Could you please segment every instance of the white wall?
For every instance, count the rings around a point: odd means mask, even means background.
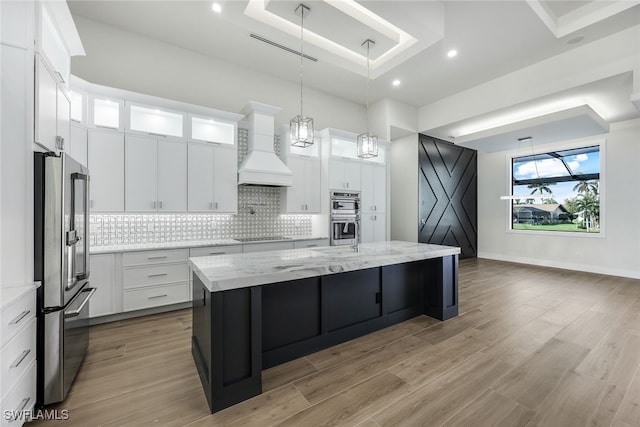
[[[86,57],[72,57],[72,73],[90,82],[237,113],[251,100],[262,102],[284,108],[276,119],[276,127],[289,122],[291,118],[299,113],[299,85],[285,81],[191,51],[115,28],[78,16],[73,16],[86,52]],[[366,126],[366,110],[364,106],[311,89],[305,89],[305,114],[314,118],[315,129],[331,127],[360,133]]]
[[[418,238],[418,134],[412,134],[392,141],[389,159],[390,163],[390,239],[417,242]]]
[[[640,222],[638,218],[640,205],[640,119],[612,125],[611,132],[603,137],[594,137],[571,141],[585,146],[605,139],[605,162],[603,174],[603,185],[605,234],[603,238],[575,235],[570,236],[527,233],[507,231],[510,219],[506,202],[498,199],[509,187],[507,156],[517,154],[513,152],[478,153],[478,257],[556,267],[630,277],[640,278]],[[541,152],[552,150],[560,143],[536,148]]]

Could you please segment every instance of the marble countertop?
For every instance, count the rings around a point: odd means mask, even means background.
[[[15,301],[23,296],[27,293],[32,291],[40,286],[40,282],[33,283],[21,285],[0,285],[0,310],[3,310],[10,305]]]
[[[398,241],[361,244],[357,252],[350,246],[336,246],[224,255],[189,258],[190,266],[210,292],[222,291],[343,272],[358,270],[459,254],[461,249],[456,247]]]
[[[233,239],[200,240],[196,241],[184,241],[156,243],[132,244],[104,246],[92,246],[90,249],[90,254],[98,254],[147,250],[191,248],[213,246],[219,246],[236,245],[258,243],[268,243],[322,239],[328,239],[327,237],[309,236],[286,236],[286,239],[278,240],[271,240],[267,241],[261,240],[240,242],[240,241]]]

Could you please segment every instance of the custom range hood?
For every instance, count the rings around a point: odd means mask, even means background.
[[[242,111],[247,117],[249,125],[248,153],[239,167],[238,174],[238,185],[283,186],[293,186],[293,175],[291,171],[274,152],[274,141],[275,115],[282,109],[269,105],[251,101]]]

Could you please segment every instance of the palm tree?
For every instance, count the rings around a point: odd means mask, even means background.
[[[576,202],[577,208],[581,211],[583,220],[588,233],[590,226],[593,228],[598,228],[599,216],[599,200],[598,196],[590,192],[587,192],[582,194],[577,198]]]
[[[555,185],[553,184],[535,183],[537,184],[530,184],[526,187],[533,190],[531,192],[532,195],[537,193],[537,192],[541,194],[541,195],[545,193],[552,194],[552,192],[549,186],[550,185]]]
[[[599,183],[597,180],[589,181],[585,180],[581,180],[573,187],[573,191],[576,191],[580,194],[588,194],[586,193],[598,194],[599,187]]]

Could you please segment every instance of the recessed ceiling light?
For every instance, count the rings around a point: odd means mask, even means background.
[[[455,57],[458,53],[459,52],[455,49],[454,49],[447,51],[447,55],[450,59],[451,58]]]
[[[398,79],[396,79],[392,81],[392,85],[395,86],[399,86],[401,83],[402,82]]]
[[[220,3],[216,2],[215,1],[212,5],[212,10],[217,13],[221,13],[222,9],[222,7]]]

